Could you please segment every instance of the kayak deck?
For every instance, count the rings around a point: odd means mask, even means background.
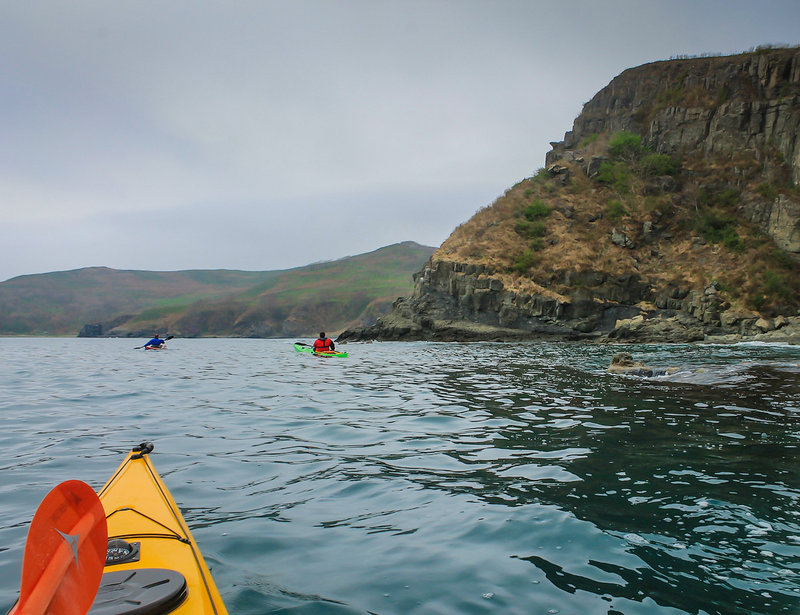
[[[157,581],[165,586],[173,582],[179,585],[181,574],[185,580],[185,587],[176,587],[172,603],[179,602],[179,606],[167,612],[177,615],[227,615],[227,611],[202,555],[172,496],[149,460],[148,454],[152,449],[152,444],[144,444],[133,449],[98,494],[106,514],[108,528],[109,548],[104,574],[104,583],[115,579],[108,574],[123,571],[141,575],[160,573],[165,580]],[[101,590],[90,613],[103,612],[101,583]],[[112,594],[117,590],[113,588],[108,593]]]
[[[315,356],[328,358],[332,357],[341,358],[346,358],[349,354],[346,352],[338,352],[334,351],[330,352],[318,352],[314,351],[313,347],[309,346],[305,346],[298,343],[294,343],[294,347],[295,351],[305,353],[311,354]]]

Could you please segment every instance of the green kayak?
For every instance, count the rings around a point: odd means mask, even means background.
[[[315,352],[313,348],[309,345],[305,345],[300,343],[294,343],[294,347],[295,351],[299,352],[308,353],[320,357],[329,357],[344,358],[348,356],[348,352],[338,352],[334,351],[322,352]]]

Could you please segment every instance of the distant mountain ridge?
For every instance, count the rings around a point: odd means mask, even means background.
[[[407,241],[359,255],[285,270],[263,271],[218,270],[156,271],[118,270],[102,267],[20,276],[0,283],[0,335],[68,335],[101,336],[150,336],[154,331],[180,336],[284,337],[315,334],[321,328],[335,332],[354,325],[372,323],[380,315],[389,311],[392,302],[399,296],[408,294],[413,287],[412,275],[428,260],[435,248]]]

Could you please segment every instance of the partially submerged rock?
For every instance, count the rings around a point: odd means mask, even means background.
[[[649,367],[640,362],[635,361],[630,353],[626,352],[620,352],[612,356],[608,371],[612,373],[646,377],[651,377],[670,374],[677,372],[679,367]]]

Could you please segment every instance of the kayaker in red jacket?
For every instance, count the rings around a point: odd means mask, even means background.
[[[335,344],[330,338],[326,337],[325,332],[320,332],[318,339],[314,340],[313,346],[314,352],[331,352],[335,350]]]

